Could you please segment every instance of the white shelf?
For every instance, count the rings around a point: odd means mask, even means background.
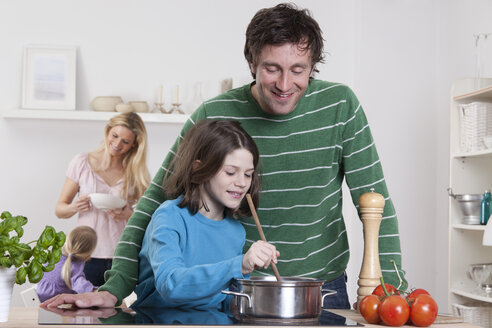
[[[4,109],[1,114],[4,118],[11,119],[35,119],[58,120],[70,120],[93,121],[106,121],[120,113],[116,112],[107,112],[72,110],[55,110],[33,109],[23,109],[17,108],[15,109]],[[190,116],[186,114],[172,114],[150,113],[138,113],[144,122],[151,123],[184,124]]]
[[[492,294],[481,291],[476,287],[462,287],[460,288],[451,288],[451,292],[457,295],[463,296],[471,299],[489,303],[492,303]]]
[[[471,152],[460,152],[461,127],[459,107],[463,104],[478,101],[492,103],[492,79],[463,79],[455,82],[451,91],[450,122],[450,172],[449,186],[454,190],[458,190],[467,193],[479,193],[492,188],[492,149],[487,149]],[[449,310],[452,304],[463,304],[468,299],[492,304],[492,294],[482,291],[467,277],[466,272],[468,266],[473,263],[488,263],[492,262],[491,248],[481,244],[486,225],[471,225],[461,224],[463,214],[454,200],[450,197],[449,204],[448,279],[449,290],[448,301]]]
[[[473,78],[466,78],[458,81],[454,84],[452,92],[453,95],[452,100],[460,103],[476,101],[492,101],[492,78],[477,79]]]
[[[473,152],[461,152],[453,154],[453,157],[456,158],[478,157],[492,157],[492,149],[486,149],[482,150]]]
[[[467,93],[456,96],[452,99],[455,101],[481,101],[479,100],[486,101],[492,101],[492,86],[490,86],[485,88],[477,90]]]
[[[483,231],[484,231],[486,226],[484,225],[479,224],[481,225],[463,224],[453,224],[452,227],[456,229],[466,230]]]

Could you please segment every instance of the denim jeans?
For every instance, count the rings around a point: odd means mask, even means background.
[[[347,277],[346,273],[345,273],[333,280],[324,284],[322,289],[326,289],[333,290],[337,291],[337,294],[332,296],[326,296],[324,300],[323,309],[349,309],[351,308],[349,300],[346,287]]]
[[[105,271],[111,269],[112,263],[112,259],[108,259],[90,258],[86,263],[84,268],[84,272],[86,279],[90,281],[94,286],[98,287],[103,285],[105,281],[104,280],[104,275]]]

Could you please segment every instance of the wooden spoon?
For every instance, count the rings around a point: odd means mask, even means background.
[[[261,239],[265,242],[267,242],[267,241],[264,234],[257,214],[251,197],[250,194],[246,194],[246,197],[251,211],[256,225]],[[271,265],[277,281],[281,281],[281,277],[279,273],[275,263],[271,261]]]

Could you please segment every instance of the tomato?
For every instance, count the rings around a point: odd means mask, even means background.
[[[415,289],[407,296],[407,300],[412,299],[413,299],[418,295],[424,294],[427,295],[431,295],[424,289]]]
[[[379,307],[381,303],[378,296],[374,295],[369,295],[364,297],[361,301],[359,305],[359,310],[361,314],[366,321],[371,324],[376,324],[380,322],[379,311]]]
[[[411,305],[410,312],[410,319],[413,324],[420,327],[426,327],[432,324],[435,320],[437,316],[438,311],[438,307],[436,302],[430,295],[426,294],[420,294],[415,297],[415,299]]]
[[[410,314],[410,310],[406,300],[399,295],[392,295],[384,298],[381,302],[379,309],[379,315],[381,319],[386,325],[393,326],[401,326],[406,323],[408,319]]]
[[[380,299],[381,298],[386,295],[385,294],[381,284],[374,289],[372,293],[373,295],[377,295]],[[385,286],[387,290],[390,295],[397,294],[399,294],[397,290],[393,285],[385,283]]]

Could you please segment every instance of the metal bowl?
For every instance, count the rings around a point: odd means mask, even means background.
[[[448,194],[455,199],[458,204],[463,216],[462,221],[463,224],[480,224],[480,215],[481,201],[483,196],[480,194],[453,194],[452,189],[448,187]]]
[[[472,280],[480,287],[485,290],[492,290],[492,263],[483,263],[479,264],[473,264],[469,265],[467,272],[467,276]]]

